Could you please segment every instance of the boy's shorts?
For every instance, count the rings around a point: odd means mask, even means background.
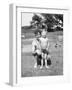
[[[43,53],[48,55],[49,53],[50,52],[45,49],[42,49],[42,51]]]
[[[49,55],[50,54],[49,51],[45,50],[47,49],[42,49],[42,52],[45,54]],[[51,65],[51,59],[49,57],[47,60],[47,65]],[[44,62],[43,65],[45,65],[45,61],[42,62]]]

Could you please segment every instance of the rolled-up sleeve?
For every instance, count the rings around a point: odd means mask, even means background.
[[[36,47],[34,40],[32,43],[32,53],[35,53],[35,45]]]

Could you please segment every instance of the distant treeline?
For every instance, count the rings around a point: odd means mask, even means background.
[[[24,33],[29,32],[33,32],[37,29],[31,26],[24,26],[22,27],[21,28],[21,32]],[[56,29],[51,29],[53,28],[46,30],[49,32],[62,31],[63,31],[63,29],[59,27],[54,28]]]

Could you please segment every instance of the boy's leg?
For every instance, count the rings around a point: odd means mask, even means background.
[[[43,60],[42,58],[41,63],[40,69],[44,68],[43,67]]]
[[[40,69],[44,68],[43,67],[43,56],[44,56],[42,52],[41,64]]]
[[[48,68],[49,68],[47,62],[47,54],[45,54],[45,67]]]
[[[47,56],[47,65],[51,65],[51,55],[49,53]]]

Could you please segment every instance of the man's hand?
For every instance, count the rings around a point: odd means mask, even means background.
[[[41,55],[41,51],[40,50],[36,50],[36,53],[39,55]]]

